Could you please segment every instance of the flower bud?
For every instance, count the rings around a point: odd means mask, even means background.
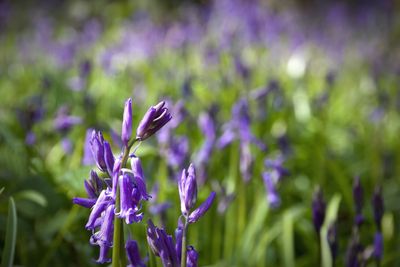
[[[127,146],[132,135],[132,101],[130,97],[125,103],[124,113],[123,116],[122,129],[121,138],[125,146]]]
[[[215,198],[216,194],[215,192],[211,192],[208,198],[195,210],[189,215],[188,220],[189,223],[194,223],[198,221],[208,210],[211,206]]]

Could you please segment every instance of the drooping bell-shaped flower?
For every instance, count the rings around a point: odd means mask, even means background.
[[[146,266],[144,262],[142,260],[140,256],[138,245],[136,241],[134,240],[128,240],[125,246],[127,257],[130,263],[128,266],[129,267],[144,267]]]
[[[196,250],[195,250],[193,246],[188,246],[187,251],[187,267],[197,267],[198,265],[198,254]]]
[[[194,223],[196,222],[208,211],[212,204],[215,198],[216,194],[215,192],[211,192],[207,199],[196,209],[192,212],[190,214],[188,218],[188,223]]]
[[[94,230],[96,224],[96,220],[100,217],[103,211],[112,203],[112,199],[109,192],[106,190],[102,190],[102,191],[96,201],[96,202],[92,208],[88,221],[85,227],[89,230]]]
[[[181,207],[181,211],[184,216],[187,216],[195,204],[197,199],[197,185],[195,171],[193,164],[190,164],[190,165],[187,172],[183,170],[180,181],[178,182],[178,186],[180,198]]]
[[[90,142],[93,157],[97,165],[97,166],[101,171],[106,172],[107,170],[107,166],[104,157],[104,140],[103,136],[101,132],[97,132],[93,130]]]
[[[132,102],[131,98],[130,98],[126,100],[125,105],[123,116],[122,129],[121,138],[125,146],[127,146],[130,139],[131,139],[132,133]]]
[[[322,226],[324,222],[325,218],[326,209],[326,205],[324,200],[322,191],[320,187],[318,187],[314,193],[312,204],[313,223],[316,233],[319,234]]]
[[[132,155],[130,159],[131,159],[131,167],[134,179],[134,183],[136,186],[141,196],[144,200],[149,200],[150,196],[147,192],[144,174],[143,171],[140,159],[134,155]]]
[[[115,159],[113,154],[112,151],[110,144],[106,141],[104,141],[104,158],[107,168],[108,173],[111,175],[113,174],[113,171]]]
[[[137,187],[133,184],[133,175],[128,172],[123,172],[123,174],[119,176],[119,184],[118,182],[120,193],[120,211],[116,215],[121,218],[124,218],[126,223],[130,224],[133,222],[140,222],[142,219],[142,214],[138,212],[140,211],[139,205],[140,195],[138,199],[138,191]]]
[[[100,249],[100,255],[98,260],[96,261],[99,263],[111,262],[111,259],[107,257],[108,251],[110,247],[111,249],[113,242],[113,238],[114,216],[114,205],[112,204],[107,207],[107,208],[104,214],[104,217],[99,231],[93,234],[90,240],[90,243],[94,245],[94,244],[99,245]]]
[[[164,108],[165,102],[163,101],[154,106],[150,107],[146,114],[144,116],[139,125],[137,129],[136,138],[141,140],[145,140],[156,132],[160,129],[167,123],[171,120],[172,117],[168,109],[165,106]]]

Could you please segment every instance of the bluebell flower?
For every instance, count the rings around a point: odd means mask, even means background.
[[[127,256],[130,263],[128,266],[129,267],[146,267],[146,265],[143,261],[140,256],[138,245],[136,241],[134,240],[128,240],[126,243],[125,247]]]
[[[125,105],[123,116],[122,128],[121,139],[123,142],[125,146],[127,146],[132,134],[132,102],[131,98],[130,98],[126,100]]]

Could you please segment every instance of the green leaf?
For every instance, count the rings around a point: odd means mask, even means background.
[[[26,191],[22,191],[15,195],[15,199],[18,200],[22,200],[22,199],[31,201],[43,207],[46,207],[47,205],[47,201],[45,197],[40,193],[36,191],[32,190],[24,190]]]
[[[1,267],[11,267],[13,264],[15,249],[16,242],[17,228],[17,215],[14,200],[11,196],[9,202],[8,215],[7,224],[7,228],[5,240],[5,245],[2,257]]]
[[[6,187],[2,187],[0,190],[0,195],[1,195],[5,188]]]
[[[327,241],[327,236],[328,228],[332,223],[336,221],[337,215],[339,208],[341,200],[341,196],[339,194],[335,194],[330,201],[328,205],[324,224],[321,230],[320,241],[321,239],[321,249],[322,265],[325,267],[331,267],[332,265],[332,260],[329,245]]]

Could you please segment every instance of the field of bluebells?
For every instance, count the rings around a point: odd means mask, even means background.
[[[400,266],[400,18],[395,1],[303,2],[218,0],[195,3],[172,1],[77,1],[42,1],[36,4],[0,0],[0,266],[136,266],[169,266],[173,267],[216,266],[321,266],[325,267]]]

